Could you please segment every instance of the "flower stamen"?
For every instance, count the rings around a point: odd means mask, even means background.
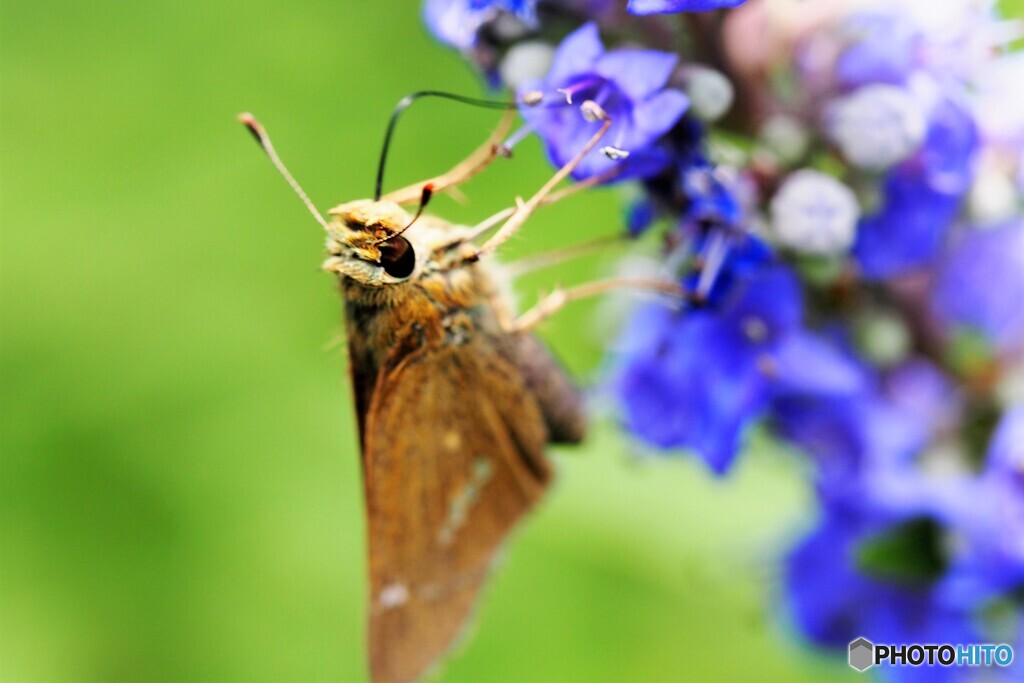
[[[600,148],[602,149],[598,150],[608,158],[614,161],[618,161],[623,160],[629,157],[629,151],[611,145]]]
[[[596,102],[592,100],[585,100],[580,107],[580,111],[586,121],[595,122],[607,120],[608,116],[604,109]]]
[[[585,78],[574,84],[561,88],[556,89],[557,92],[564,95],[568,104],[573,104],[573,95],[599,83],[600,79],[593,77]]]

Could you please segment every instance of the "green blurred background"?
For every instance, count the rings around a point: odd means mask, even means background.
[[[2,52],[2,458],[0,476],[0,681],[355,681],[364,680],[364,535],[354,424],[341,341],[341,307],[330,277],[320,272],[322,234],[233,117],[245,109],[260,115],[289,165],[321,207],[369,194],[382,132],[393,103],[408,92],[429,87],[476,94],[480,83],[458,56],[432,42],[419,22],[417,1],[190,2],[4,2],[0,25]],[[609,426],[598,426],[585,447],[557,452],[560,485],[519,534],[485,598],[472,638],[439,677],[446,681],[853,680],[843,660],[820,656],[797,644],[779,613],[776,556],[812,518],[810,498],[792,457],[759,448],[727,480],[714,480],[690,458],[645,460]],[[402,124],[391,161],[391,187],[437,173],[480,142],[497,120],[494,113],[434,102],[418,105]],[[512,258],[618,230],[621,198],[604,190],[544,210],[505,253]],[[465,222],[487,215],[540,185],[551,172],[533,140],[468,187],[469,204],[437,199],[433,209]],[[581,303],[549,323],[543,332],[578,377],[592,379],[601,364],[599,306]],[[608,266],[600,257],[537,275],[522,285],[525,298],[553,284],[580,281]]]

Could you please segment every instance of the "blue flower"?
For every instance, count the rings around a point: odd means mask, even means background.
[[[883,204],[877,212],[862,218],[858,226],[854,252],[862,273],[868,279],[883,279],[898,276],[916,267],[927,265],[939,252],[949,228],[959,209],[959,197],[935,191],[917,177],[898,172],[889,176],[883,185]]]
[[[811,455],[816,466],[815,478],[820,497],[830,505],[861,509],[870,508],[888,515],[926,514],[939,519],[948,519],[963,495],[962,482],[923,477],[916,460],[939,432],[955,427],[960,417],[960,396],[947,376],[924,359],[911,359],[883,374],[847,355],[846,372],[858,376],[859,381],[846,380],[846,391],[839,391],[840,381],[812,367],[809,371],[819,378],[819,386],[782,386],[770,408],[776,433]]]
[[[614,148],[624,154],[608,154],[596,149],[590,152],[572,174],[574,178],[581,179],[608,172],[621,163],[618,179],[649,176],[665,167],[669,161],[668,155],[654,145],[680,118],[688,107],[688,99],[682,92],[665,87],[679,59],[674,54],[649,50],[604,50],[595,23],[587,23],[566,38],[555,53],[551,69],[543,81],[525,84],[519,93],[541,92],[545,98],[539,106],[521,106],[522,115],[543,139],[548,155],[554,165],[562,166],[577,154],[597,131],[601,125],[584,117],[577,105],[591,99],[602,107],[613,121],[601,145]],[[559,99],[568,99],[574,106],[558,106]],[[619,161],[610,157],[626,157]]]
[[[979,602],[1003,596],[1024,586],[1024,404],[1019,404],[1004,413],[990,442],[985,459],[985,469],[971,484],[969,497],[950,518],[958,540],[957,551],[953,557],[947,589],[953,598],[963,603]]]
[[[682,212],[682,223],[728,228],[739,228],[743,217],[743,211],[735,192],[723,179],[718,169],[700,157],[696,159],[684,159],[680,166],[681,189],[686,204]],[[748,242],[749,246],[758,252],[757,242]]]
[[[742,4],[746,0],[629,0],[627,8],[630,13],[638,15],[685,12],[697,12],[736,7]]]
[[[770,359],[779,344],[799,323],[801,312],[799,289],[793,277],[782,268],[773,265],[735,287],[720,310],[700,309],[677,312],[658,304],[641,309],[631,322],[623,350],[624,361],[618,372],[615,390],[624,410],[627,429],[642,439],[661,448],[691,447],[717,474],[727,471],[737,453],[744,428],[762,410],[768,398]]]
[[[817,469],[816,477],[820,495],[832,502],[860,500],[865,491],[865,482],[879,480],[902,469],[926,442],[928,434],[917,424],[874,393],[866,376],[862,382],[868,390],[852,395],[820,395],[815,392],[797,392],[777,398],[772,407],[775,429],[783,438],[800,447],[813,457]]]
[[[780,434],[812,453],[818,466],[818,490],[823,507],[822,525],[797,546],[787,561],[787,593],[794,619],[809,638],[826,646],[841,647],[857,636],[889,642],[927,642],[937,637],[968,642],[981,638],[979,615],[984,607],[1024,585],[1024,445],[1024,405],[1005,413],[987,451],[985,471],[979,476],[949,470],[941,475],[922,465],[935,455],[924,450],[961,422],[961,401],[949,378],[928,363],[917,358],[863,386],[863,390],[848,396],[786,396],[772,407]]]
[[[747,426],[762,413],[774,392],[800,385],[823,391],[850,391],[858,382],[846,362],[815,337],[800,328],[801,298],[797,281],[787,269],[775,263],[757,263],[757,257],[739,248],[728,258],[708,307],[678,312],[657,304],[641,309],[629,323],[613,388],[623,409],[627,430],[650,444],[666,449],[683,447],[692,449],[717,473],[724,473],[733,463]]]
[[[961,107],[945,99],[933,107],[928,130],[923,144],[916,154],[889,171],[882,188],[882,205],[876,212],[865,217],[860,221],[854,252],[863,274],[867,279],[886,279],[931,264],[939,254],[952,224],[958,214],[963,196],[973,176],[971,162],[977,147],[978,137],[973,120]]]
[[[969,328],[981,332],[998,348],[1006,351],[1024,348],[1024,232],[1024,218],[999,227],[969,231],[955,245],[939,268],[932,298],[932,308],[937,318],[948,326]]]
[[[820,645],[845,649],[850,641],[862,636],[876,642],[903,643],[926,642],[976,642],[981,638],[976,628],[974,610],[948,601],[942,589],[943,561],[934,523],[925,517],[883,518],[826,508],[823,520],[787,557],[785,585],[790,614],[804,635]],[[942,670],[922,667],[919,680],[933,680]]]
[[[656,209],[654,205],[648,198],[645,197],[632,203],[627,210],[627,217],[626,221],[628,234],[635,237],[646,231],[652,225],[656,219]]]
[[[947,377],[923,360],[912,360],[881,378],[869,366],[861,366],[865,377],[859,390],[846,395],[824,395],[808,392],[786,395],[774,403],[775,427],[784,437],[811,453],[817,466],[817,487],[822,505],[822,519],[818,527],[796,546],[786,561],[786,594],[793,619],[807,638],[826,647],[843,648],[860,635],[877,642],[977,641],[975,618],[980,600],[961,600],[952,590],[952,562],[946,539],[962,511],[973,503],[975,492],[965,479],[940,480],[924,475],[915,460],[940,427],[956,420],[958,399]],[[935,670],[921,680],[934,680]]]
[[[469,50],[475,46],[480,29],[486,24],[505,14],[513,16],[526,26],[535,27],[537,23],[536,10],[536,0],[426,0],[423,10],[424,20],[431,32],[440,40],[461,50]]]
[[[932,107],[927,135],[917,158],[911,162],[920,169],[928,186],[936,191],[958,196],[968,189],[974,177],[973,160],[979,144],[979,133],[975,120],[965,108],[950,99],[942,99]]]

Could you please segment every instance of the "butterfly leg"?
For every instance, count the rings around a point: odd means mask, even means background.
[[[549,205],[573,195],[581,191],[606,182],[616,177],[621,171],[620,167],[614,167],[610,170],[575,183],[565,188],[550,193],[539,202],[540,206]],[[471,228],[464,240],[471,241],[495,227],[512,216],[522,205],[521,200],[516,206],[509,207],[492,215]]]
[[[543,321],[561,310],[566,304],[581,299],[602,294],[619,289],[623,289],[652,292],[667,295],[685,301],[689,298],[681,286],[674,282],[654,279],[617,277],[586,283],[563,289],[559,288],[550,293],[512,322],[510,332],[519,333],[532,330]]]
[[[488,139],[465,159],[445,173],[425,181],[412,184],[384,195],[382,199],[402,204],[411,203],[420,200],[425,185],[432,185],[435,193],[465,182],[483,170],[497,157],[507,153],[502,143],[510,132],[516,113],[514,109],[508,111],[502,118],[498,126]]]
[[[544,201],[552,195],[555,186],[571,174],[583,159],[598,143],[607,131],[611,124],[611,119],[605,116],[600,128],[580,151],[577,155],[559,169],[545,185],[526,202],[518,201],[504,225],[482,245],[470,254],[466,260],[473,261],[492,253],[512,236]]]
[[[524,257],[508,263],[504,265],[504,271],[507,276],[514,279],[531,272],[601,251],[610,246],[624,244],[630,238],[624,234],[615,234],[595,238],[565,247]]]

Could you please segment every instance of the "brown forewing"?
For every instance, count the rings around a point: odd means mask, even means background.
[[[544,419],[519,370],[494,350],[494,344],[482,336],[462,344],[431,343],[411,353],[394,353],[377,377],[363,427],[364,468],[369,530],[370,604],[369,650],[372,678],[379,683],[410,681],[422,675],[457,639],[473,609],[478,594],[499,549],[516,522],[539,500],[552,474],[543,452],[547,436]]]

